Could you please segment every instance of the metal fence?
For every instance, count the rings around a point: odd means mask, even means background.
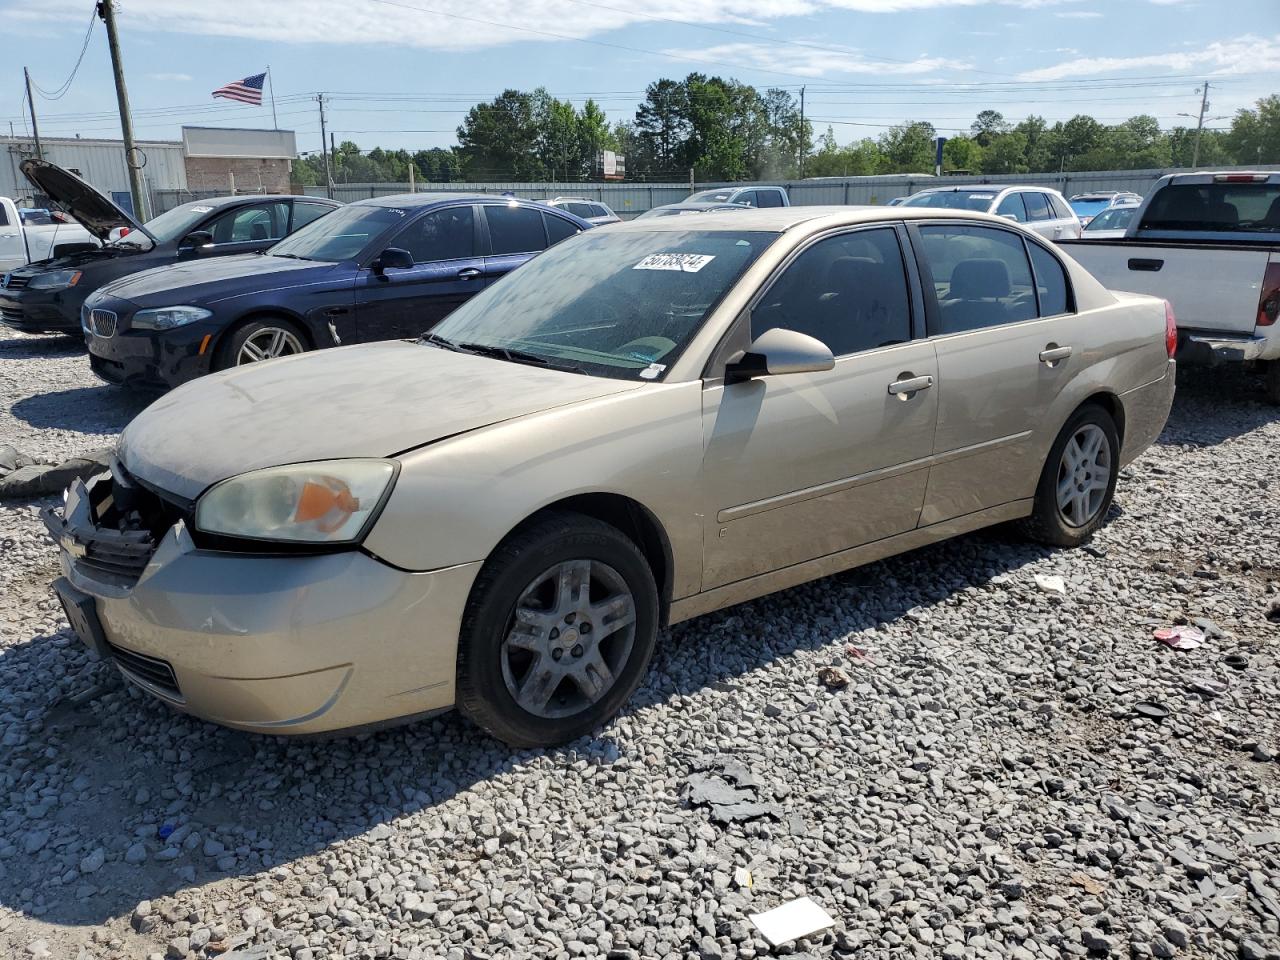
[[[1141,170],[937,177],[923,174],[774,181],[769,182],[786,188],[794,205],[878,205],[934,185],[959,186],[971,184],[1018,184],[1047,186],[1060,190],[1065,196],[1096,191],[1128,191],[1143,194],[1163,175],[1188,170],[1170,168]],[[633,217],[653,207],[681,201],[693,191],[731,185],[723,182],[703,183],[672,183],[475,182],[431,183],[415,183],[414,192],[432,192],[511,195],[536,199],[564,196],[603,201],[624,218]],[[408,182],[396,183],[348,183],[335,185],[334,198],[343,202],[412,192]],[[1215,169],[1280,170],[1280,165],[1260,165],[1251,167],[1224,167]],[[325,196],[324,186],[303,187],[307,195]],[[736,183],[732,186],[752,186],[748,183]]]

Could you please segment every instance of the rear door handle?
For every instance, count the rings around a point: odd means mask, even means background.
[[[909,395],[932,387],[935,379],[929,375],[915,377],[907,377],[894,381],[888,385],[888,393],[894,395]]]
[[[472,280],[480,278],[482,275],[482,271],[477,268],[464,268],[458,271],[457,276],[459,279],[466,280]]]
[[[1046,348],[1039,353],[1039,359],[1042,363],[1051,364],[1069,357],[1072,353],[1072,347],[1068,346]]]
[[[1128,260],[1128,268],[1132,271],[1138,271],[1159,272],[1164,265],[1164,261],[1160,259],[1136,258],[1132,258]]]

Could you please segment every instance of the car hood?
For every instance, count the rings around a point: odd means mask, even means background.
[[[338,268],[338,263],[302,260],[250,253],[241,255],[196,259],[159,267],[128,275],[103,288],[104,294],[121,298],[143,306],[167,306],[175,303],[212,302],[231,296],[239,296],[280,285],[293,285],[304,273],[327,274]]]
[[[131,230],[137,230],[154,241],[155,237],[141,224],[111,200],[76,175],[56,165],[43,160],[27,159],[20,164],[21,171],[36,188],[58,204],[100,242],[106,243],[114,229],[127,227]]]
[[[643,388],[640,383],[588,376],[454,352],[405,340],[332,349],[238,368],[192,381],[153,403],[128,425],[119,442],[118,455],[127,469],[147,484],[190,501],[215,482],[249,471],[284,464],[338,458],[387,457],[489,425],[560,406]]]

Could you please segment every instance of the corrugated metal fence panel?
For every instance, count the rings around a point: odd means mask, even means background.
[[[786,188],[794,205],[844,205],[881,204],[932,186],[962,186],[970,184],[1011,184],[1048,186],[1059,190],[1067,196],[1101,190],[1133,191],[1144,195],[1159,177],[1178,170],[1152,170],[1073,172],[1054,174],[1019,174],[964,177],[934,177],[926,174],[817,179],[793,181],[769,181]],[[415,183],[416,191],[499,195],[509,193],[522,198],[541,199],[562,196],[596,199],[606,203],[625,218],[655,207],[684,200],[691,192],[688,183],[599,183],[473,182]],[[336,184],[334,198],[344,202],[410,192],[409,182],[389,183]],[[1280,170],[1280,164],[1249,167],[1223,167],[1218,169]],[[322,186],[307,186],[304,192],[315,197],[326,195]],[[730,184],[697,184],[697,191]],[[750,182],[730,185],[751,187]]]

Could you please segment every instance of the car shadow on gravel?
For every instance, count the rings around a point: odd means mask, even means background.
[[[1267,402],[1262,376],[1244,370],[1240,364],[1212,366],[1185,366],[1178,369],[1177,390],[1168,424],[1157,443],[1163,445],[1178,445],[1196,447],[1212,446],[1248,433],[1269,423],[1280,421],[1280,406]]]
[[[83,336],[77,334],[45,334],[41,335],[21,334],[11,334],[0,341],[0,361],[41,359],[87,353]]]
[[[90,434],[116,435],[154,399],[104,384],[99,386],[75,388],[35,394],[15,402],[10,409],[13,417],[39,429],[58,429]]]
[[[486,736],[455,713],[384,731],[343,739],[286,739],[247,735],[177,714],[127,686],[110,665],[94,662],[66,632],[11,646],[0,654],[0,685],[8,678],[62,677],[56,688],[28,687],[22,708],[11,707],[0,771],[12,801],[0,843],[0,905],[56,923],[82,927],[129,913],[136,904],[230,877],[254,875],[364,834],[369,843],[394,842],[397,818],[429,811],[476,784],[513,774],[535,761],[565,770],[582,761],[604,765],[618,761],[617,726],[553,751],[514,751]],[[829,646],[834,660],[842,658],[848,632],[890,623],[1049,554],[996,531],[961,538],[677,625],[663,635],[646,680],[622,714],[623,725],[647,708],[708,688],[733,693],[736,680],[795,652]],[[441,842],[454,860],[484,860],[489,856],[475,831],[446,829]],[[812,700],[817,687],[780,689],[778,696]]]

